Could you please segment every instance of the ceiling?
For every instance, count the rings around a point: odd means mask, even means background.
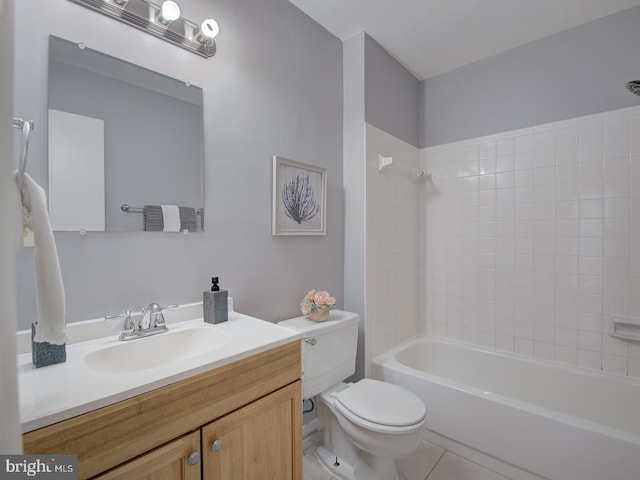
[[[640,4],[640,0],[288,0],[343,41],[363,31],[365,31],[420,80],[428,78],[524,44]]]

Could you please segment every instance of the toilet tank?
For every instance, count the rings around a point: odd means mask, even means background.
[[[314,322],[305,317],[299,317],[279,322],[279,325],[301,332],[303,336],[302,350],[303,384],[303,399],[311,398],[352,375],[355,371],[359,314],[339,310],[331,310],[329,319],[324,322]]]

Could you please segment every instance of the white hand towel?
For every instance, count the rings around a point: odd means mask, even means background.
[[[56,245],[48,215],[46,193],[29,175],[24,173],[21,192],[23,225],[34,232],[34,250],[38,311],[38,319],[34,341],[39,342],[46,342],[59,345],[66,343],[67,339],[65,328],[65,296]]]
[[[164,227],[163,230],[165,232],[180,232],[181,224],[179,212],[179,207],[176,205],[161,205],[163,216]]]

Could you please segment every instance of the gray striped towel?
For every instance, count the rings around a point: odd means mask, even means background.
[[[162,209],[160,205],[144,205],[143,210],[144,231],[163,231],[164,227],[164,222]]]
[[[196,212],[194,208],[188,207],[179,207],[179,213],[181,224],[181,231],[186,229],[192,232],[196,231],[197,225]]]

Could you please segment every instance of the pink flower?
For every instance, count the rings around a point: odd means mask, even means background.
[[[324,291],[320,291],[315,293],[313,297],[313,301],[318,305],[334,305],[336,302],[335,298],[330,296],[328,292]]]
[[[310,290],[307,295],[306,295],[304,299],[308,300],[311,302],[315,301],[314,300],[314,298],[315,290]]]

